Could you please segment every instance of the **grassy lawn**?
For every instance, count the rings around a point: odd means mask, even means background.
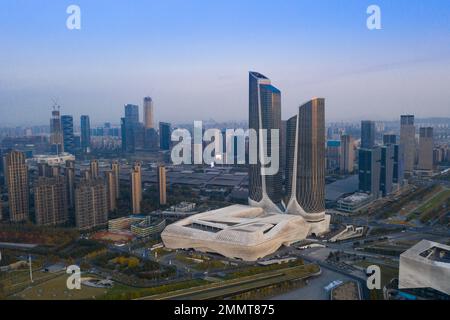
[[[68,278],[66,275],[62,275],[38,285],[33,286],[26,289],[16,295],[17,298],[29,300],[76,300],[97,299],[106,294],[107,293],[107,289],[89,287],[82,285],[80,290],[71,290],[67,289],[66,282]]]
[[[194,280],[190,280],[159,286],[148,288],[135,288],[115,283],[113,288],[109,289],[107,293],[101,299],[108,300],[125,300],[136,299],[141,297],[154,295],[183,289],[196,287],[210,283],[210,282],[204,280],[196,279]]]
[[[450,198],[450,190],[446,189],[445,189],[431,197],[411,214],[408,216],[408,220],[414,219],[415,218],[424,217],[424,222],[428,221],[431,217],[428,216],[428,213],[434,209],[440,206]]]

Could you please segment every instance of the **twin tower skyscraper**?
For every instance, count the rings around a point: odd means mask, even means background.
[[[274,148],[280,153],[278,159],[284,160],[278,173],[274,175],[264,175],[261,160],[256,164],[249,164],[249,205],[261,207],[268,211],[302,216],[311,226],[310,233],[321,234],[329,230],[330,217],[325,214],[325,100],[321,98],[315,98],[299,107],[297,114],[284,123],[281,119],[281,92],[271,84],[270,79],[257,72],[249,72],[249,128],[258,132],[262,129],[270,130],[279,129],[279,141],[271,141],[272,137],[269,132],[267,142],[263,143],[260,134],[258,138],[258,155],[265,154],[269,157],[275,157],[271,153],[273,143],[278,143],[279,148]]]

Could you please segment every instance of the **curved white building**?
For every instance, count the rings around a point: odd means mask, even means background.
[[[218,253],[227,257],[241,259],[247,261],[253,261],[273,253],[283,245],[288,245],[306,238],[310,231],[311,226],[301,216],[273,213],[268,213],[261,208],[242,205],[234,205],[228,207],[195,215],[167,226],[161,235],[164,245],[171,249],[193,249],[203,252],[209,252]]]

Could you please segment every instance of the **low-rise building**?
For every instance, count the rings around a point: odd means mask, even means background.
[[[345,212],[351,213],[355,212],[370,203],[373,199],[374,198],[370,195],[365,193],[356,193],[354,194],[349,196],[342,199],[338,200],[337,205],[337,210]]]

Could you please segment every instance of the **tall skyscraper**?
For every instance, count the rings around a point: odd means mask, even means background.
[[[394,145],[394,162],[393,179],[393,183],[397,185],[399,187],[403,185],[404,181],[404,153],[403,146],[398,144]]]
[[[170,123],[160,122],[159,125],[160,148],[162,150],[170,150],[171,142],[171,125]]]
[[[375,122],[367,120],[365,120],[361,122],[361,148],[370,149],[374,147],[375,145],[375,134],[376,136]]]
[[[271,81],[262,74],[255,72],[249,72],[249,128],[255,130],[258,136],[258,157],[261,161],[261,155],[266,153],[269,157],[276,156],[280,159],[279,151],[280,147],[280,141],[271,141],[271,130],[280,130],[281,124],[281,93],[278,89],[271,85]],[[267,175],[263,174],[265,168],[258,160],[258,164],[249,164],[249,205],[258,206],[276,212],[282,212],[284,209],[282,203],[282,178],[281,171],[273,175]],[[263,151],[264,143],[260,137],[260,129],[267,129],[267,150]],[[276,144],[279,155],[271,155],[271,149],[272,144]]]
[[[65,152],[74,153],[74,146],[75,148],[74,139],[74,134],[73,117],[69,115],[64,115],[61,117],[62,129],[63,133],[64,149]]]
[[[12,151],[5,156],[5,174],[6,184],[8,188],[9,207],[10,221],[15,222],[25,221],[29,219],[29,196],[28,173],[28,169],[25,160],[25,156],[23,153],[16,151]]]
[[[83,230],[88,230],[98,226],[103,226],[107,224],[108,220],[108,215],[107,194],[106,185],[103,179],[99,178],[95,179],[82,179],[76,188],[75,195],[76,202],[75,207],[76,224],[78,229]]]
[[[419,136],[419,156],[418,169],[430,171],[433,170],[433,127],[421,127],[419,131],[420,135]]]
[[[122,145],[122,152],[134,152],[138,144],[139,146],[139,136],[141,136],[141,144],[144,145],[145,129],[139,122],[139,107],[136,105],[128,104],[124,106],[125,112],[125,117],[121,119]]]
[[[129,123],[134,125],[139,123],[139,106],[131,104],[128,104],[124,106],[125,112],[125,118],[129,120]]]
[[[158,166],[158,185],[159,197],[159,201],[160,205],[165,205],[167,204],[166,185],[166,170],[165,166],[161,165],[162,166]]]
[[[142,181],[141,168],[141,164],[137,162],[133,167],[131,171],[131,178],[130,180],[131,184],[132,212],[133,214],[137,214],[141,213],[142,191]]]
[[[300,107],[297,115],[288,120],[287,136],[287,153],[288,165],[286,169],[288,203],[286,212],[292,214],[297,214],[303,216],[307,222],[322,222],[326,220],[325,211],[325,100],[322,98],[315,98]],[[329,229],[326,223],[324,228]]]
[[[154,115],[153,102],[151,97],[145,97],[144,100],[143,104],[144,118],[144,125],[146,129],[153,129],[155,128],[154,119]]]
[[[34,199],[36,222],[39,225],[57,225],[65,223],[68,221],[67,187],[65,177],[61,176],[49,177],[40,177],[35,184],[34,191]]]
[[[354,161],[355,157],[354,150],[354,142],[353,138],[349,135],[345,134],[341,136],[341,147],[340,166],[340,170],[342,173],[349,174],[353,173],[354,167]]]
[[[371,149],[359,149],[359,191],[367,193],[372,195],[376,200],[380,195],[380,187],[381,165],[381,149],[378,147]]]
[[[81,115],[81,145],[83,152],[88,152],[90,151],[91,143],[91,137],[90,120],[89,116],[85,115]]]
[[[63,132],[62,127],[61,119],[60,115],[59,106],[55,106],[52,112],[52,116],[50,122],[50,140],[51,148],[53,153],[58,154],[64,152]]]
[[[119,162],[115,160],[115,161],[112,162],[111,167],[112,170],[114,174],[116,191],[115,196],[116,194],[116,199],[119,199],[120,197],[120,166]]]
[[[405,159],[404,168],[406,173],[409,174],[413,173],[414,168],[416,153],[415,129],[414,120],[414,115],[402,115],[401,118],[400,139],[400,143],[403,147]]]
[[[91,160],[90,165],[90,177],[94,179],[99,177],[99,165],[98,160],[94,159],[95,160]]]
[[[109,171],[105,171],[105,180],[107,188],[107,203],[108,211],[110,212],[115,211],[117,207],[116,202],[117,197],[116,196],[116,185],[115,187],[116,181],[115,176],[113,170],[107,170]]]
[[[395,148],[393,144],[389,144],[381,147],[380,175],[380,190],[383,197],[387,196],[393,191],[394,169]]]

